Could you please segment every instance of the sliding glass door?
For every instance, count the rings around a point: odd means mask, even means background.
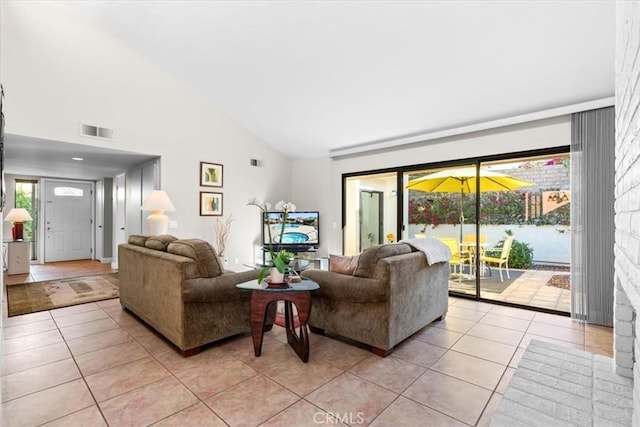
[[[436,238],[448,245],[452,253],[449,289],[452,294],[498,301],[553,311],[569,312],[571,299],[570,272],[571,243],[570,192],[570,160],[568,151],[557,149],[550,154],[480,159],[461,164],[455,163],[399,168],[397,170],[344,177],[344,255],[354,255],[373,245],[407,239]]]
[[[482,192],[480,198],[480,218],[479,239],[484,242],[480,259],[480,291],[483,298],[545,309],[570,312],[570,261],[571,255],[570,206],[571,198],[569,153],[544,156],[525,157],[481,163],[481,170],[497,174],[506,186],[502,191]]]
[[[461,165],[441,168],[423,169],[405,172],[403,177],[405,206],[403,210],[405,227],[404,238],[437,238],[448,246],[452,255],[449,285],[450,292],[476,296],[477,292],[475,273],[474,248],[470,243],[469,236],[476,236],[476,166],[472,164]]]

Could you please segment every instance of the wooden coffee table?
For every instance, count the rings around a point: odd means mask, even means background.
[[[250,307],[250,317],[254,350],[256,357],[260,357],[268,305],[284,299],[285,317],[285,326],[288,342],[304,363],[308,362],[309,356],[309,343],[307,322],[311,309],[311,291],[319,289],[319,285],[314,281],[304,278],[300,283],[290,283],[289,288],[266,288],[258,284],[256,280],[246,282],[236,285],[237,288],[252,291]],[[296,306],[300,323],[298,332],[295,328],[292,304]]]

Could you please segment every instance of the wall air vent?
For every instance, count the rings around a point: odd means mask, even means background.
[[[93,125],[81,124],[80,128],[80,132],[81,136],[98,138],[105,139],[113,139],[113,130],[111,129],[95,126]]]

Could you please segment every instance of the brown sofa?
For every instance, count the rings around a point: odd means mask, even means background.
[[[443,319],[448,309],[448,289],[449,261],[428,264],[425,254],[404,243],[394,243],[374,246],[365,250],[358,257],[354,274],[345,274],[333,271],[307,270],[302,274],[320,284],[320,289],[312,293],[312,306],[308,324],[312,332],[321,333],[327,331],[368,345],[376,355],[385,356],[391,353],[396,345],[436,319]]]
[[[172,236],[143,236],[131,235],[127,244],[119,244],[118,251],[120,294],[121,305],[132,312],[178,347],[186,357],[199,352],[202,345],[234,335],[251,331],[249,313],[250,293],[236,288],[236,284],[257,279],[258,271],[254,270],[236,273],[225,271],[214,249],[205,241],[197,239],[177,239]],[[275,318],[275,304],[269,313],[267,324],[272,325]]]

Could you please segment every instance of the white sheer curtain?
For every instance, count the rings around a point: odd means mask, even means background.
[[[572,317],[590,323],[609,326],[613,326],[614,264],[614,152],[615,146],[614,107],[600,109],[572,114],[571,151],[571,222],[572,234],[571,277]]]

